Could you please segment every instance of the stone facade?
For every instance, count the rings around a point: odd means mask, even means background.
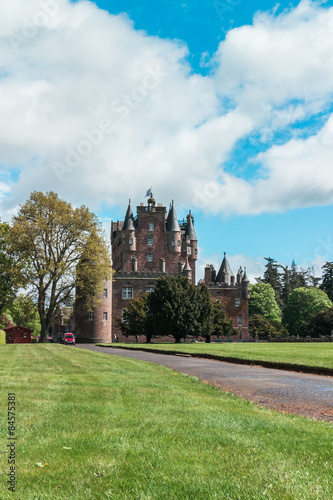
[[[95,308],[93,313],[88,312],[78,301],[76,301],[75,308],[75,335],[77,343],[88,343],[101,342],[112,343],[112,281],[108,281],[104,283],[103,291],[99,298],[101,301],[99,305]]]
[[[212,265],[206,265],[204,281],[208,287],[212,297],[219,301],[226,313],[228,318],[233,320],[234,328],[239,329],[239,334],[234,340],[246,340],[249,338],[248,321],[249,282],[245,270],[239,269],[235,279],[225,255],[218,274]]]

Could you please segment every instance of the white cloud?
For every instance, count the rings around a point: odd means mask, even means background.
[[[326,107],[331,98],[333,85],[333,10],[305,0],[296,8],[277,17],[272,14],[258,15],[253,24],[229,31],[214,57],[215,72],[205,77],[192,73],[187,60],[188,48],[180,42],[161,39],[136,30],[127,16],[113,16],[87,1],[72,4],[65,0],[13,0],[4,4],[0,25],[0,132],[1,142],[0,163],[9,169],[20,166],[21,174],[18,181],[2,196],[3,214],[25,200],[33,189],[54,190],[74,203],[86,203],[96,210],[100,203],[117,204],[130,196],[139,199],[151,184],[162,200],[172,197],[188,206],[194,206],[215,213],[259,213],[333,201],[333,187],[328,179],[332,152],[332,126],[330,120],[316,136],[303,140],[295,138],[283,146],[273,146],[259,158],[263,165],[263,178],[251,182],[223,172],[223,164],[238,140],[257,130],[264,138]],[[234,102],[233,109],[224,109],[221,98]],[[111,121],[115,128],[104,132],[105,119]]]

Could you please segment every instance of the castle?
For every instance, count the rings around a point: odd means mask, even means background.
[[[112,342],[116,334],[120,341],[133,341],[122,336],[115,323],[113,318],[121,318],[129,300],[153,291],[156,279],[161,276],[185,274],[191,282],[195,284],[196,274],[196,263],[198,256],[198,242],[194,227],[194,220],[190,210],[185,220],[178,221],[173,201],[168,210],[160,203],[156,203],[151,193],[146,206],[143,202],[137,208],[136,217],[133,213],[130,201],[123,221],[111,222],[111,240],[113,267],[113,280],[105,283],[101,302],[93,312],[88,313],[77,304],[75,310],[75,331],[78,342]],[[235,279],[225,255],[218,274],[212,265],[206,265],[204,281],[207,285],[212,296],[220,302],[228,317],[233,320],[234,327],[239,330],[239,339],[248,339],[248,315],[249,281],[245,273],[240,268]]]

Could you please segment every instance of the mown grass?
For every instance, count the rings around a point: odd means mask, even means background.
[[[113,347],[127,347],[139,349],[155,349],[158,351],[176,351],[180,353],[199,354],[209,354],[217,356],[232,357],[241,359],[291,364],[333,369],[333,343],[308,344],[298,343],[287,343],[283,344],[277,343],[207,343],[185,343],[137,344],[119,343],[117,344],[98,344]]]
[[[273,412],[164,367],[131,359],[120,358],[66,346],[38,345],[7,345],[0,348],[1,393],[0,398],[0,500],[96,499],[171,500],[215,499],[250,500],[273,499],[308,500],[333,498],[332,476],[333,428],[329,423]],[[7,456],[7,392],[15,392],[17,401],[16,419],[17,429],[17,488],[14,494],[6,490]]]

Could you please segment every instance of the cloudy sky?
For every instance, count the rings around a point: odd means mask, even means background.
[[[171,0],[113,0],[82,1],[54,0],[0,0],[0,217],[8,221],[33,190],[53,190],[75,205],[85,204],[99,215],[105,226],[112,219],[123,219],[129,197],[135,206],[143,201],[147,189],[152,185],[155,199],[168,205],[174,198],[178,217],[182,219],[190,208],[194,214],[200,249],[199,278],[205,263],[218,264],[226,251],[235,272],[240,265],[247,265],[251,279],[263,273],[264,257],[271,257],[286,265],[294,259],[300,267],[314,266],[319,273],[323,261],[333,260],[333,104],[333,1],[296,1],[194,0],[181,3]]]

